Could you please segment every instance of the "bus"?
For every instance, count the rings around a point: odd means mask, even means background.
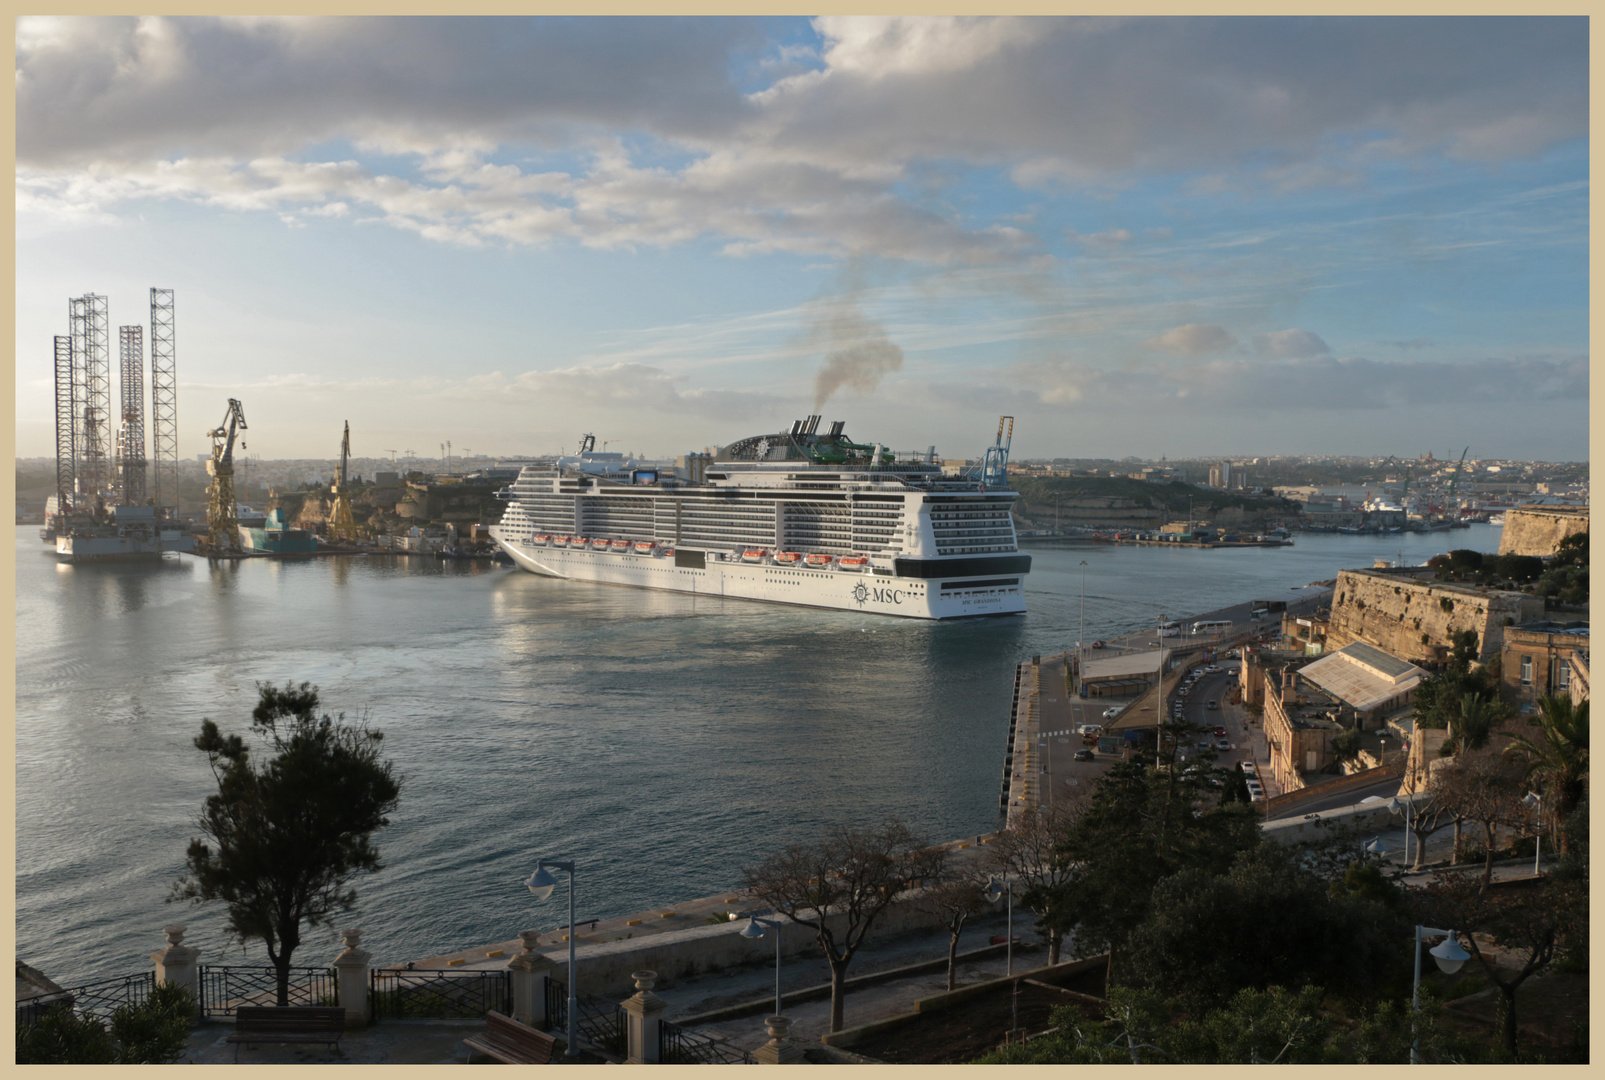
[[[1161,637],[1175,637],[1180,635],[1181,631],[1181,624],[1171,621],[1163,621],[1159,623],[1159,633]]]
[[[1216,620],[1214,621],[1197,621],[1192,626],[1192,634],[1210,634],[1223,633],[1229,630],[1234,624],[1229,620]]]

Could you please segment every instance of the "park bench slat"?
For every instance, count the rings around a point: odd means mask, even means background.
[[[466,1047],[503,1063],[514,1064],[548,1064],[556,1044],[555,1038],[512,1019],[496,1011],[489,1011],[486,1016],[486,1030],[463,1040]]]
[[[320,1043],[337,1047],[344,1031],[345,1011],[344,1007],[309,1006],[267,1007],[259,1006],[241,1006],[235,1012],[235,1030],[226,1041],[236,1045],[235,1061],[238,1061],[239,1047],[269,1044]]]

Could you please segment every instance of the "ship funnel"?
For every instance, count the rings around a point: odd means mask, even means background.
[[[836,437],[841,435],[845,425],[845,421],[838,420],[833,421],[829,433],[829,437]]]
[[[805,434],[811,435],[815,433],[819,424],[822,419],[822,415],[816,414],[809,416]]]
[[[803,420],[795,420],[791,428],[790,434],[795,437],[801,433],[805,423]]]

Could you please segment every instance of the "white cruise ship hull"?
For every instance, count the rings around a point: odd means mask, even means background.
[[[678,566],[674,557],[548,546],[510,537],[499,527],[491,527],[491,535],[520,568],[537,574],[580,581],[923,619],[946,619],[1024,613],[1024,576],[985,580],[899,577],[867,570],[820,569],[709,558],[702,568]]]

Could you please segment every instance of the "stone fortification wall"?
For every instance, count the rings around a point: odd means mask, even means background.
[[[1532,507],[1507,511],[1498,554],[1514,554],[1544,557],[1553,555],[1564,538],[1575,533],[1587,533],[1589,529],[1588,508]]]
[[[1543,617],[1543,598],[1519,593],[1452,586],[1374,571],[1341,571],[1336,584],[1327,641],[1329,651],[1361,640],[1398,658],[1421,665],[1445,659],[1454,633],[1473,629],[1479,636],[1478,658],[1485,659],[1500,652],[1507,618],[1515,624]]]

